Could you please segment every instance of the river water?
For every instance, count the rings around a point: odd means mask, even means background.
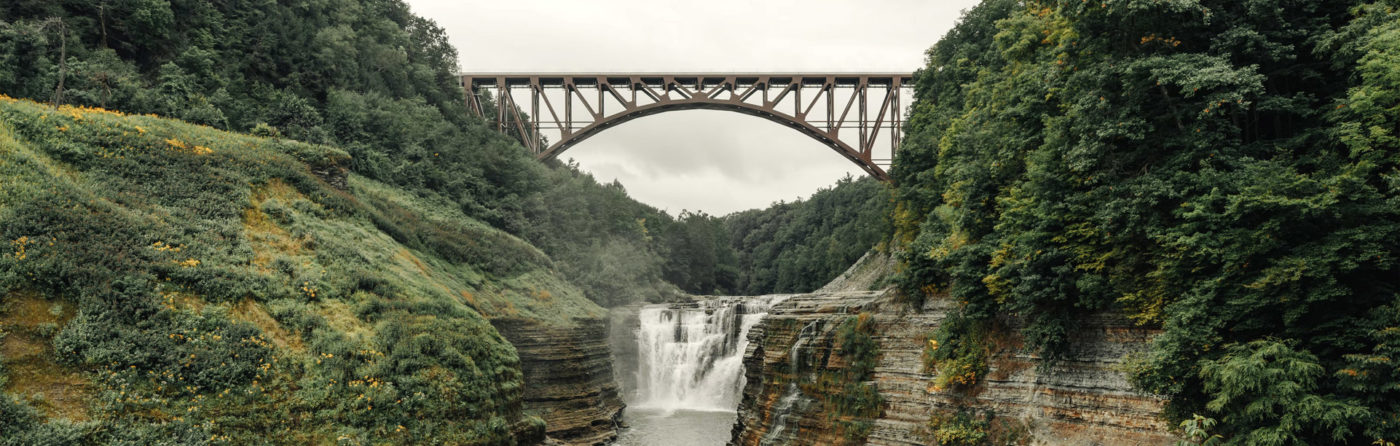
[[[732,426],[736,418],[735,411],[714,411],[670,410],[635,408],[629,408],[624,412],[624,418],[630,427],[620,431],[616,445],[623,446],[723,446],[730,440]]]
[[[635,331],[636,363],[616,368],[634,375],[622,380],[629,407],[624,411],[624,419],[630,427],[622,431],[616,444],[624,446],[719,446],[729,440],[744,382],[742,362],[749,330],[765,317],[770,307],[788,296],[712,298],[692,304],[647,306],[639,309]]]

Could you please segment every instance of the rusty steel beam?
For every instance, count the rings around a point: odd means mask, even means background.
[[[596,133],[631,120],[673,110],[725,110],[759,117],[790,127],[822,143],[879,179],[888,180],[886,169],[900,143],[904,123],[901,96],[913,76],[905,73],[474,73],[461,75],[468,111],[485,118],[480,96],[494,90],[497,106],[495,124],[498,131],[516,131],[525,145],[540,159],[550,159]],[[877,141],[884,129],[891,146],[887,157],[876,157]],[[529,94],[529,123],[519,118],[524,113],[515,98],[515,93]],[[546,143],[542,130],[557,130],[558,140]],[[588,116],[579,121],[572,112],[577,101]],[[856,128],[855,134],[841,135],[843,128]],[[562,107],[555,108],[555,100],[563,100]]]

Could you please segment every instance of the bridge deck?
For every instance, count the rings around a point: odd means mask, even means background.
[[[790,84],[813,85],[820,86],[829,82],[837,86],[878,85],[908,84],[913,76],[909,73],[462,73],[463,86],[496,85],[502,81],[508,86],[530,86],[537,80],[540,86],[562,86],[571,82],[575,85],[595,85],[600,82],[625,84],[633,81],[649,85],[664,85],[671,82],[687,85],[731,83],[741,86],[763,83],[778,85]]]

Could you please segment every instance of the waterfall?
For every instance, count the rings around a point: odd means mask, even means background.
[[[805,411],[809,404],[810,398],[804,397],[796,382],[790,382],[772,411],[774,421],[771,429],[763,437],[760,441],[760,446],[768,446],[778,444],[784,438],[794,413],[794,406]],[[817,334],[822,320],[818,319],[807,324],[800,330],[789,354],[789,369],[793,376],[799,376],[802,364],[801,355],[807,342]]]
[[[744,382],[742,365],[749,330],[765,316],[770,307],[788,296],[764,296],[748,298],[715,298],[684,306],[670,305],[653,305],[642,308],[639,313],[637,390],[634,405],[641,408],[733,411],[737,407]]]

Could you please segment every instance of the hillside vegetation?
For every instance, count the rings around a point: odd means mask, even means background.
[[[575,316],[598,317],[602,311],[553,271],[548,258],[526,242],[430,200],[356,175],[344,179],[344,151],[286,140],[249,137],[170,120],[67,107],[56,111],[38,104],[4,98],[0,106],[0,234],[8,247],[0,258],[0,289],[7,290],[0,316],[4,326],[0,437],[12,445],[40,441],[121,443],[200,442],[305,444],[351,441],[498,443],[539,430],[539,422],[520,413],[521,377],[514,351],[482,317],[519,317],[566,325]],[[42,423],[44,415],[72,420]]]
[[[958,302],[958,310],[939,331],[932,357],[946,382],[962,382],[968,392],[985,369],[988,333],[999,314],[1018,317],[1028,347],[1052,360],[1067,349],[1067,334],[1088,312],[1117,311],[1163,332],[1129,372],[1141,390],[1171,397],[1168,417],[1192,427],[1193,440],[1245,445],[1389,444],[1400,440],[1400,158],[1400,3],[1393,1],[987,1],[966,13],[960,24],[928,52],[928,65],[916,75],[917,99],[893,173],[896,182],[895,243],[905,254],[901,289],[913,300],[946,293]]]

